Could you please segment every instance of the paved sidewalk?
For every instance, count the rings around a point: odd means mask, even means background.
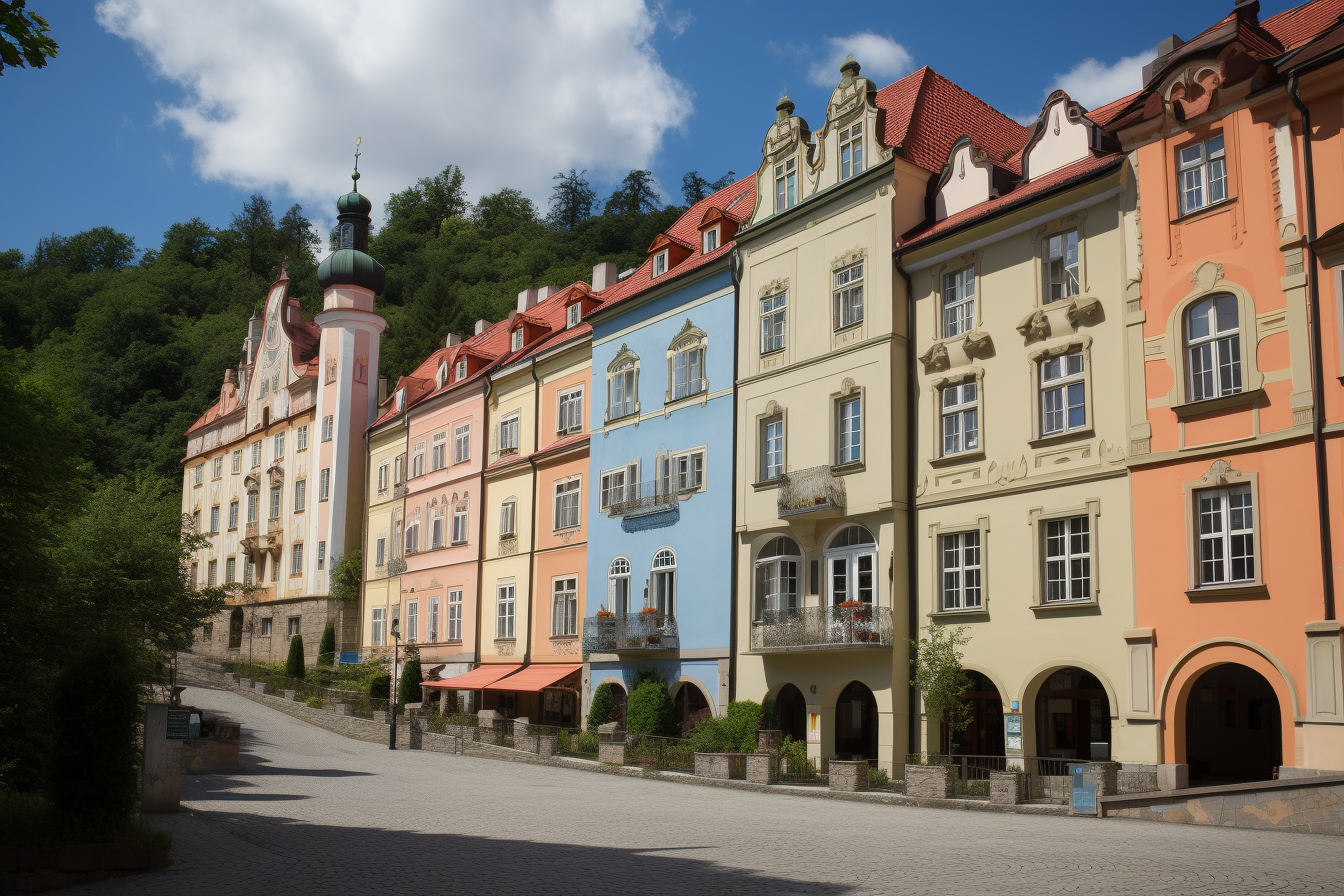
[[[463,756],[401,751],[339,737],[228,692],[190,689],[186,699],[244,723],[243,764],[237,775],[183,776],[184,813],[155,820],[175,833],[170,870],[64,891],[73,894],[318,894],[328,896],[382,892],[400,894],[698,894],[1009,894],[1092,893],[1141,894],[1344,893],[1344,862],[1339,838],[1112,820],[1091,820],[885,806],[700,787]]]

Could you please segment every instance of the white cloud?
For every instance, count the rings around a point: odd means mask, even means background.
[[[827,37],[828,50],[826,60],[811,65],[808,76],[809,82],[821,87],[834,87],[840,79],[839,68],[846,55],[851,55],[860,63],[863,73],[876,81],[893,80],[908,74],[913,68],[913,61],[909,52],[891,37],[878,35],[870,31],[862,31],[843,37]]]
[[[472,197],[508,186],[520,188],[544,208],[556,171],[587,167],[591,175],[617,177],[630,168],[647,167],[668,129],[682,126],[692,111],[692,92],[664,70],[650,43],[656,20],[641,0],[556,0],[531,6],[500,3],[453,4],[424,0],[379,4],[342,0],[293,0],[250,3],[181,4],[172,0],[101,0],[96,13],[102,27],[132,43],[157,74],[185,88],[181,104],[160,106],[160,119],[177,124],[194,144],[198,175],[249,189],[282,189],[303,201],[314,218],[330,216],[335,196],[348,187],[355,136],[363,137],[360,189],[374,201],[376,223],[386,196],[451,163],[463,168]]]
[[[1109,66],[1093,58],[1084,59],[1067,73],[1055,75],[1052,86],[1046,93],[1062,88],[1073,99],[1088,109],[1096,108],[1135,92],[1142,87],[1142,67],[1156,57],[1156,49],[1151,49],[1132,56],[1124,57]]]
[[[667,0],[656,0],[652,13],[655,22],[668,30],[674,40],[682,36],[695,20],[693,12],[689,10],[677,11],[671,8]]]

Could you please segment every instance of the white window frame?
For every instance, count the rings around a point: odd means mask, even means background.
[[[302,479],[295,481],[294,504],[294,512],[304,512],[306,509],[306,480]]]
[[[761,325],[760,332],[760,354],[765,355],[784,350],[786,346],[787,313],[788,308],[788,290],[761,297],[757,306]]]
[[[795,206],[798,200],[797,181],[797,159],[788,159],[776,165],[774,170],[775,186],[775,210],[777,214]]]
[[[453,507],[452,514],[452,545],[459,545],[467,543],[469,536],[469,507],[467,502],[463,501]]]
[[[667,250],[662,250],[653,256],[651,277],[656,278],[667,273],[669,259]]]
[[[870,530],[863,526],[852,524],[841,529],[832,536],[829,547],[823,553],[826,595],[829,607],[835,607],[845,602],[856,601],[865,605],[877,605],[879,600],[877,565],[877,544]],[[874,541],[842,545],[833,544],[852,529],[860,529]],[[865,590],[862,578],[868,575],[868,584]]]
[[[448,383],[449,377],[449,369],[446,361],[440,364],[436,372],[436,388],[441,389]]]
[[[455,363],[455,373],[454,380],[459,381],[466,378],[468,365],[466,359],[461,359]]]
[[[327,502],[330,498],[331,474],[330,468],[322,468],[320,472],[319,485],[319,502]]]
[[[412,456],[412,463],[411,478],[415,478],[424,475],[425,471],[425,454],[426,444],[422,442],[416,444]]]
[[[378,535],[375,541],[375,567],[382,567],[386,565],[387,557],[387,537],[384,535]]]
[[[571,328],[578,326],[582,319],[582,306],[580,302],[575,302],[566,307],[566,327]]]
[[[232,530],[236,529],[238,525],[239,509],[239,500],[237,498],[230,500],[228,515],[228,529]]]
[[[1081,294],[1081,234],[1079,228],[1073,227],[1046,236],[1043,241],[1042,252],[1042,279],[1043,285],[1042,302],[1046,304],[1072,299]]]
[[[671,491],[677,494],[688,494],[704,491],[706,487],[707,449],[703,447],[672,453],[669,458],[669,474],[671,478]]]
[[[942,280],[941,314],[942,338],[951,338],[974,330],[976,317],[975,266],[971,264],[952,272],[944,273]]]
[[[957,383],[945,385],[938,389],[940,410],[940,456],[948,457],[981,451],[979,405],[980,392],[978,379],[969,378]]]
[[[447,641],[461,641],[462,634],[463,590],[459,589],[449,589],[448,594],[448,618]]]
[[[805,563],[803,552],[794,539],[788,536],[775,536],[763,546],[755,562],[755,597],[753,619],[760,620],[767,614],[782,614],[802,607],[802,575]]]
[[[505,538],[517,537],[517,499],[511,499],[503,502],[500,507],[499,538]]]
[[[291,552],[291,569],[290,576],[300,575],[303,570],[303,542],[293,544]]]
[[[281,432],[273,435],[273,459],[278,461],[284,458],[285,454],[285,433]]]
[[[607,609],[617,615],[625,615],[631,613],[631,565],[627,557],[620,556],[613,559],[608,570],[608,600]]]
[[[1193,144],[1175,149],[1180,214],[1184,215],[1225,202],[1229,197],[1225,139],[1223,134],[1219,133]]]
[[[654,555],[650,569],[650,586],[645,606],[654,608],[658,613],[676,618],[677,581],[677,570],[678,566],[676,552],[669,547],[662,547]]]
[[[583,416],[583,409],[584,387],[580,385],[560,391],[557,398],[557,421],[556,430],[558,434],[570,434],[582,432],[584,423]]]
[[[1087,399],[1087,387],[1086,354],[1082,348],[1075,348],[1067,352],[1039,360],[1039,392],[1040,434],[1042,438],[1067,434],[1090,429],[1090,416]],[[1081,419],[1074,420],[1074,411],[1081,412]]]
[[[974,610],[983,608],[984,584],[982,571],[983,565],[983,549],[982,532],[978,529],[938,533],[939,611]]]
[[[386,635],[385,629],[386,619],[386,613],[385,608],[381,607],[371,607],[370,634],[371,646],[377,647],[384,646]]]
[[[521,411],[515,411],[506,415],[500,420],[498,438],[498,454],[517,453],[520,447]]]
[[[231,454],[231,472],[236,474],[241,472],[242,456],[242,449],[235,449]]]
[[[237,562],[236,557],[230,557],[226,558],[225,570],[225,583],[236,583],[237,567]]]
[[[260,439],[251,444],[251,468],[255,469],[261,466],[262,443]]]
[[[707,378],[705,369],[706,355],[706,344],[704,340],[682,344],[673,352],[671,360],[669,400],[675,401],[701,394],[707,390]]]
[[[442,515],[436,515],[431,518],[430,531],[430,548],[435,549],[443,547],[444,543],[445,525],[446,521]]]
[[[246,523],[258,523],[259,499],[259,495],[255,493],[249,493],[247,496],[247,512]]]
[[[443,469],[446,465],[447,431],[442,431],[433,435],[431,439],[430,456],[430,470],[435,471]]]
[[[217,504],[211,506],[210,517],[210,534],[216,534],[219,532],[220,514],[221,507]]]
[[[377,476],[377,490],[379,494],[383,494],[387,492],[389,486],[390,472],[390,465],[386,460],[379,464]]]
[[[637,412],[638,400],[638,367],[636,361],[630,360],[608,372],[608,420],[616,420],[631,416]]]
[[[524,335],[523,328],[520,326],[511,331],[511,351],[517,352],[523,348],[524,344]]]
[[[577,576],[566,576],[552,580],[552,637],[571,637],[578,635],[578,595]]]
[[[863,462],[863,398],[861,394],[851,394],[836,399],[835,434],[836,466]]]
[[[1242,393],[1245,389],[1246,376],[1242,366],[1241,310],[1237,297],[1229,293],[1218,293],[1201,298],[1190,305],[1182,314],[1187,386],[1190,402],[1204,401]],[[1207,333],[1198,337],[1192,337],[1195,312],[1206,308]],[[1229,326],[1219,318],[1226,317],[1229,310],[1233,319]]]
[[[430,595],[428,598],[429,607],[428,620],[428,643],[438,643],[440,599],[437,595]]]
[[[418,635],[418,600],[409,600],[407,604],[406,623],[404,633],[405,640],[409,643],[415,643],[419,640]]]
[[[553,531],[575,528],[581,525],[581,476],[572,476],[554,482]]]
[[[514,582],[497,583],[496,640],[514,640],[516,625],[516,587]]]
[[[212,459],[212,479],[218,479],[222,478],[223,459],[222,455]]]
[[[1042,520],[1040,528],[1043,582],[1041,595],[1044,605],[1057,605],[1069,603],[1088,603],[1094,599],[1092,568],[1095,538],[1092,513],[1081,513]]]
[[[326,551],[326,541],[318,541],[316,569],[320,571],[325,569]]]
[[[471,461],[471,423],[469,421],[455,425],[454,430],[454,465]]]
[[[784,414],[781,412],[762,419],[760,423],[760,438],[761,450],[759,472],[761,482],[768,482],[780,478],[785,472],[785,455],[786,435]]]
[[[1220,488],[1195,490],[1194,495],[1197,526],[1198,554],[1195,559],[1198,587],[1251,584],[1258,581],[1258,565],[1256,518],[1253,489],[1250,483],[1229,484]],[[1236,572],[1240,563],[1241,573]]]
[[[839,180],[846,180],[861,173],[864,169],[864,143],[863,122],[862,121],[841,128],[838,135],[840,169]]]
[[[208,587],[215,587],[217,583],[218,563],[217,559],[210,559],[207,565],[207,581],[206,583]]]
[[[308,425],[301,425],[296,428],[296,451],[302,451],[307,449],[308,445]]]
[[[334,415],[325,415],[323,418],[321,438],[322,442],[327,442],[332,441],[334,429]]]
[[[198,486],[202,484],[205,464],[203,462],[193,466],[193,485]]]
[[[270,500],[268,520],[275,520],[280,519],[282,511],[282,488],[273,486],[270,490]]]
[[[719,245],[720,227],[717,225],[702,232],[702,254],[709,254],[718,249]]]

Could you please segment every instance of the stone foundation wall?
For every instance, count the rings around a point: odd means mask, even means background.
[[[1306,833],[1344,835],[1344,773],[1283,780],[1187,789],[1142,796],[1115,796],[1102,798],[1099,803],[1104,816],[1139,818],[1148,820]]]
[[[1157,765],[1152,763],[1143,763],[1123,762],[1117,774],[1116,793],[1120,794],[1150,792],[1159,790]]]
[[[729,754],[709,753],[694,753],[694,774],[701,777],[725,779],[730,778],[730,769]]]
[[[598,750],[598,761],[602,763],[614,764],[622,766],[626,764],[625,751],[625,742],[600,742]]]
[[[915,765],[906,763],[905,769],[906,795],[911,797],[941,799],[951,798],[954,794],[956,771],[955,767],[942,765]],[[832,760],[831,767],[832,780],[834,779],[836,762]]]
[[[751,783],[772,785],[777,783],[778,779],[780,759],[778,753],[772,752],[748,754],[746,758],[746,780]]]
[[[868,790],[868,772],[869,766],[866,761],[853,761],[832,759],[829,763],[829,789],[834,791],[849,792],[864,792]]]
[[[1026,772],[1020,771],[1008,771],[1006,772],[992,772],[990,776],[990,802],[995,804],[1010,805],[1020,804],[1026,800],[1028,796]]]
[[[329,622],[337,626],[338,642],[348,650],[358,650],[354,633],[359,609],[346,608],[344,640],[341,631],[341,602],[325,597],[300,597],[260,602],[255,605],[229,605],[213,617],[211,637],[205,638],[205,627],[197,628],[191,654],[217,660],[282,662],[287,659],[289,650],[288,619],[293,616],[300,616],[300,631],[304,644],[306,665],[312,666],[316,661],[322,633]],[[229,649],[229,625],[234,606],[240,606],[244,613],[244,627],[249,620],[253,622],[252,635],[244,631],[239,648]],[[272,618],[272,635],[260,635],[264,618]]]

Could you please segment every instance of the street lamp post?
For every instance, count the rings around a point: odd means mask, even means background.
[[[397,708],[397,673],[399,642],[400,637],[399,628],[399,619],[393,617],[390,633],[394,643],[394,658],[389,689],[389,705],[390,721],[389,750],[396,750]]]

